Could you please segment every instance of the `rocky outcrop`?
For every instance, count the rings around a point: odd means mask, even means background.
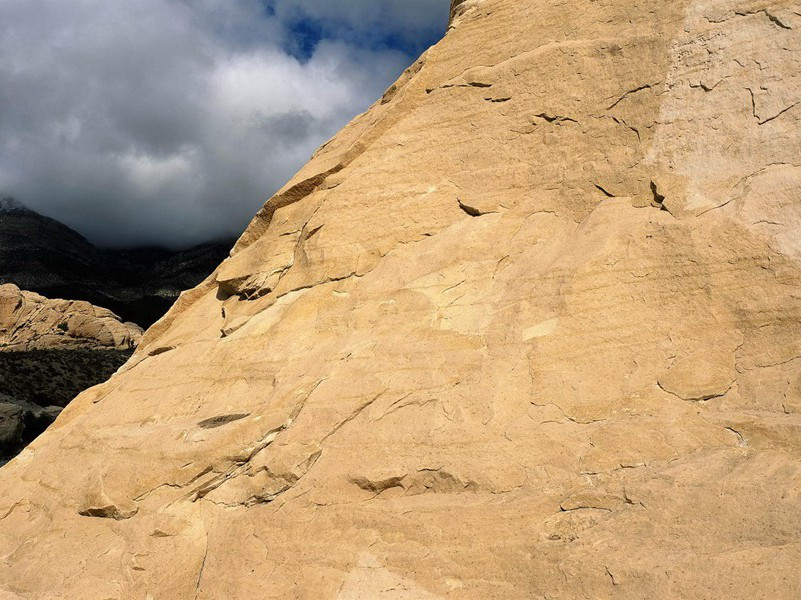
[[[78,396],[50,430],[0,472],[0,586],[16,598],[670,598],[797,598],[801,593],[801,380],[798,369],[801,352],[801,144],[801,14],[791,0],[562,1],[468,0],[460,4],[445,39],[425,54],[371,109],[342,131],[260,212],[223,265],[149,330],[133,357],[109,382]]]
[[[23,291],[13,284],[0,285],[0,351],[22,351],[52,349],[133,349],[142,337],[142,328],[132,323],[122,323],[118,317],[110,311],[82,301],[52,300],[31,292]]]
[[[81,301],[50,300],[34,293],[20,290],[15,284],[0,285],[0,464],[16,455],[56,419],[65,405],[80,392],[104,381],[125,362],[142,337],[142,330],[135,324],[122,322],[112,312]]]

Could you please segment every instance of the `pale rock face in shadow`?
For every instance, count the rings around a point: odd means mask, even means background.
[[[118,316],[106,309],[94,306],[88,302],[50,299],[35,293],[21,290],[14,284],[0,285],[0,351],[20,351],[58,349],[110,349],[125,350],[135,348],[142,336],[142,328],[132,323],[123,323]]]
[[[258,214],[226,262],[149,331],[128,365],[108,382],[79,396],[46,434],[0,472],[0,586],[12,598],[622,598],[798,598],[801,594],[801,325],[801,230],[801,10],[791,0],[618,0],[574,1],[468,0],[456,4],[451,29],[373,107],[334,138]]]

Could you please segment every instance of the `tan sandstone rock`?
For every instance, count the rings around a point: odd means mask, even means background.
[[[796,0],[466,0],[455,3],[450,30],[369,110],[328,143],[260,212],[221,268],[150,330],[128,365],[108,382],[79,396],[46,434],[0,472],[0,587],[9,598],[85,599],[425,598],[628,599],[657,598],[801,598],[801,143],[801,11]]]
[[[81,301],[52,300],[35,293],[21,290],[14,284],[0,285],[0,351],[25,351],[29,350],[86,348],[95,349],[133,349],[142,337],[142,328],[132,323],[123,323],[112,311]]]

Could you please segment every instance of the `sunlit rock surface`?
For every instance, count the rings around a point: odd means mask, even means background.
[[[796,1],[701,0],[466,0],[454,3],[454,19],[444,40],[425,54],[370,110],[342,131],[260,212],[225,263],[150,330],[123,371],[75,400],[46,434],[0,472],[0,585],[9,599],[193,598],[204,599],[303,598],[798,598],[801,594],[801,146],[801,12]]]

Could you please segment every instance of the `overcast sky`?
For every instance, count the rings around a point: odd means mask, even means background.
[[[12,195],[31,208],[66,223],[99,245],[122,246],[157,244],[180,247],[223,236],[238,235],[262,203],[297,171],[319,145],[372,103],[417,56],[445,32],[449,0],[0,0],[0,196]]]

